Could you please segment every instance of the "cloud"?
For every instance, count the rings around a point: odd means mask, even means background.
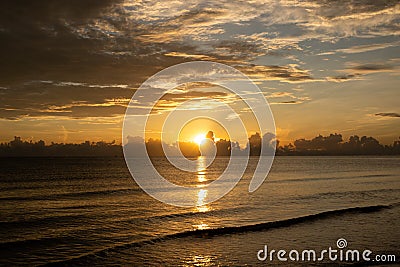
[[[311,9],[309,15],[311,15],[308,20],[305,21],[303,25],[309,29],[326,34],[334,34],[337,36],[362,36],[383,35],[387,34],[392,35],[399,31],[398,27],[394,26],[400,12],[398,1],[379,1],[379,2],[371,0],[363,1],[351,1],[345,0],[333,1],[325,0],[323,1],[319,1],[317,6]]]
[[[289,92],[275,92],[273,93],[272,93],[268,95],[267,94],[267,98],[276,98],[285,97],[289,97],[293,98],[293,96],[294,98],[293,93]]]
[[[247,66],[240,66],[237,68],[246,74],[250,76],[254,80],[278,80],[283,82],[292,83],[308,82],[314,80],[309,72],[309,71],[301,69],[295,64],[291,64],[286,66],[279,66],[275,65],[271,66],[253,65]]]
[[[99,60],[107,60],[107,56],[118,57],[133,57],[139,60],[152,56],[157,56],[159,65],[165,65],[163,54],[171,56],[196,55],[212,56],[218,60],[227,55],[232,57],[251,58],[277,50],[304,50],[299,43],[311,38],[327,40],[346,36],[395,34],[399,10],[397,1],[310,1],[295,2],[287,0],[275,1],[266,1],[262,0],[233,2],[228,0],[205,2],[192,0],[160,1],[59,1],[56,6],[52,1],[6,1],[1,3],[4,44],[8,44],[17,38],[29,40],[34,36],[42,40],[36,43],[30,43],[32,56],[41,53],[42,61],[47,58],[64,60],[81,54],[91,61],[93,56],[97,56]],[[16,50],[24,49],[23,42],[18,42]],[[24,20],[19,19],[18,14],[24,14]],[[65,57],[58,56],[62,50]],[[268,31],[256,31],[260,28]],[[247,47],[247,57],[244,51]]]
[[[271,105],[274,104],[299,104],[303,103],[302,101],[290,100],[291,101],[287,101],[279,102],[271,103]]]
[[[389,72],[390,73],[394,72],[398,72],[398,67],[384,63],[368,63],[364,64],[356,63],[349,63],[347,68],[346,69],[341,71],[342,72],[347,72],[347,74],[332,77],[328,77],[327,79],[328,81],[341,82],[352,80],[361,80],[363,75],[367,75],[369,74]]]
[[[119,88],[128,89],[130,85],[124,84],[90,84],[82,82],[66,81],[60,81],[40,80],[32,80],[34,81],[29,81],[25,83],[25,85],[38,84],[52,85],[56,86],[65,87],[72,87],[70,86],[93,88]]]
[[[342,74],[344,75],[330,76],[326,78],[327,81],[336,82],[343,82],[355,80],[360,80],[360,74]]]
[[[223,92],[215,91],[196,91],[190,90],[192,91],[188,91],[179,93],[168,93],[163,96],[155,106],[154,109],[156,112],[169,111],[172,109],[176,108],[179,104],[189,100],[195,99],[199,100],[196,103],[200,109],[202,100],[213,99],[221,101],[226,103],[232,100],[233,95]]]
[[[98,67],[97,72],[114,71],[99,68],[113,62],[115,73],[136,65],[167,66],[183,60],[196,59],[223,61],[229,59],[240,60],[248,64],[258,57],[271,53],[294,56],[289,51],[304,51],[302,42],[311,39],[330,40],[352,35],[374,35],[395,34],[395,22],[399,13],[397,1],[312,1],[293,2],[288,0],[276,1],[257,0],[248,2],[236,1],[201,2],[192,0],[160,1],[59,1],[56,6],[52,1],[6,1],[1,4],[2,38],[5,50],[14,50],[5,55],[14,66],[13,70],[26,68],[31,73],[34,65],[43,71],[46,65],[51,65],[53,71],[60,71],[72,72],[75,67],[82,74],[82,65],[91,64]],[[382,45],[376,43],[374,47],[354,47],[353,50],[364,50],[375,49]],[[128,64],[119,58],[135,59],[136,64]],[[25,42],[20,40],[30,41],[34,36],[38,42]],[[19,19],[17,14],[24,14],[24,20]],[[136,68],[132,71],[142,71],[146,68]],[[64,68],[59,70],[62,61]],[[383,29],[391,32],[384,34]],[[174,57],[178,61],[170,61]],[[262,32],[257,29],[267,29]],[[30,64],[16,64],[21,62]]]
[[[363,75],[386,72],[398,72],[398,68],[397,65],[391,65],[384,63],[358,63],[350,62],[346,68],[337,72],[344,72],[346,73],[334,76],[330,76],[326,77],[327,81],[340,83],[341,82],[353,81],[358,80],[364,80]]]
[[[394,67],[390,65],[384,64],[374,63],[371,63],[367,64],[355,64],[347,69],[349,70],[365,74],[368,73],[380,72],[384,72],[393,71]]]
[[[354,54],[368,52],[384,49],[392,47],[396,47],[400,45],[400,42],[388,42],[384,43],[379,43],[362,45],[358,45],[345,48],[340,48],[333,51],[328,51],[316,54],[322,56],[327,55],[333,55],[337,53],[352,54]]]
[[[122,112],[126,101],[134,92],[129,88],[136,88],[147,78],[159,70],[177,63],[194,60],[210,60],[226,63],[241,70],[256,82],[275,81],[286,83],[304,83],[320,81],[314,74],[313,67],[299,61],[313,53],[313,44],[329,43],[329,51],[318,51],[321,55],[329,53],[341,38],[356,37],[369,37],[373,43],[356,45],[336,50],[345,54],[366,52],[398,46],[399,42],[392,42],[387,38],[399,35],[399,24],[400,4],[396,1],[349,1],[309,0],[303,1],[281,0],[230,1],[226,0],[205,2],[192,0],[162,1],[122,1],[116,0],[98,1],[94,0],[84,1],[72,0],[50,1],[6,0],[0,2],[0,53],[3,63],[0,68],[4,77],[0,82],[0,91],[2,106],[0,118],[14,119],[25,116],[70,116],[74,117],[91,116],[113,116]],[[354,64],[347,67],[344,75],[330,76],[325,80],[337,82],[360,79],[362,74],[396,71],[396,67],[384,64]],[[210,93],[201,95],[197,93],[191,94],[185,92],[164,100],[166,105],[173,105],[191,97],[216,97],[230,102],[229,96]],[[289,101],[280,101],[281,104],[296,104],[307,100],[287,96]],[[269,57],[278,58],[278,63],[269,63]],[[122,103],[110,101],[110,99],[123,99]]]
[[[16,84],[3,92],[1,102],[3,107],[0,111],[0,118],[17,119],[27,117],[66,116],[75,118],[99,116],[111,117],[125,112],[126,105],[132,96],[134,91],[124,84],[92,84],[69,81],[31,81],[20,84]]]
[[[269,99],[269,103],[272,105],[287,104],[300,104],[311,100],[311,98],[307,95],[306,95],[301,91],[296,91],[292,92],[274,92],[265,96]],[[302,93],[302,95],[295,95],[295,93],[298,94],[298,93]]]
[[[400,43],[398,42],[394,42],[392,43],[384,43],[372,44],[364,45],[354,46],[347,48],[340,49],[336,50],[337,52],[348,53],[359,53],[368,52],[376,50],[384,49],[390,47],[394,47],[399,46]]]
[[[174,57],[178,57],[191,59],[196,60],[207,60],[209,61],[216,60],[215,58],[210,56],[198,54],[189,54],[181,52],[168,52],[170,53],[166,53],[165,56]]]
[[[390,117],[397,118],[395,117],[400,117],[400,114],[396,113],[376,113],[375,116]]]

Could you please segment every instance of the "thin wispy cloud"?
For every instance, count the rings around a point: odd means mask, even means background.
[[[376,113],[375,116],[387,117],[400,118],[400,114],[399,113],[389,112],[387,113]]]
[[[368,63],[370,64],[353,64],[347,69],[358,73],[366,73],[385,72],[390,72],[394,70],[394,67],[390,65],[386,64],[372,63]]]

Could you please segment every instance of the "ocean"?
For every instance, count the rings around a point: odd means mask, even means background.
[[[0,163],[0,252],[0,265],[108,266],[112,265],[135,266],[213,266],[320,265],[329,263],[333,265],[358,265],[359,261],[331,260],[326,256],[321,260],[302,261],[288,258],[289,251],[315,250],[319,256],[319,252],[330,247],[339,250],[338,239],[347,242],[343,249],[371,250],[370,264],[378,264],[376,255],[385,256],[386,261],[390,255],[396,255],[396,262],[385,261],[385,264],[400,264],[400,157],[288,157],[276,157],[268,177],[257,191],[248,194],[248,186],[258,158],[251,158],[244,176],[231,192],[219,200],[210,204],[201,205],[207,199],[206,187],[199,187],[198,206],[191,208],[174,207],[155,200],[142,191],[131,177],[123,158],[1,158]],[[226,166],[228,158],[217,158],[209,169],[195,173],[180,172],[168,164],[164,158],[153,158],[153,163],[165,177],[177,184],[193,186],[204,185],[218,178]],[[261,261],[258,256],[265,254],[265,250],[287,250],[286,261],[279,260],[276,254]]]

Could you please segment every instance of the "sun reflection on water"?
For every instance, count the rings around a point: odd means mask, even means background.
[[[207,175],[206,167],[206,162],[205,158],[202,156],[198,158],[197,171],[197,178],[199,183],[198,187],[203,188],[207,185],[203,183],[207,181],[206,175]],[[198,212],[206,212],[210,210],[209,206],[204,203],[206,203],[205,199],[206,199],[208,193],[208,189],[200,189],[197,195],[197,199],[196,208]]]
[[[191,260],[187,261],[188,266],[209,266],[213,265],[213,258],[209,255],[194,255]]]
[[[198,224],[192,225],[194,229],[199,230],[209,229],[210,228],[208,224],[201,222]]]
[[[206,172],[204,171],[198,171],[197,173],[198,177],[198,181],[200,182],[204,182],[207,181],[206,176],[205,177]]]
[[[204,157],[203,156],[199,156],[197,162],[197,175],[198,181],[202,183],[208,180],[206,178],[206,173],[207,173],[205,169],[206,169],[206,161]]]
[[[207,197],[208,190],[206,189],[200,189],[198,193],[198,197],[196,205],[199,206],[203,206],[205,201],[206,195]]]
[[[207,195],[208,191],[207,189],[200,189],[198,193],[197,203],[196,204],[196,208],[198,212],[206,212],[210,210],[210,207],[207,205],[205,205],[205,199]]]

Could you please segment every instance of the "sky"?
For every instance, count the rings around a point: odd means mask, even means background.
[[[199,1],[185,0],[161,1],[67,0],[49,1],[5,0],[0,2],[0,142],[9,141],[16,135],[29,140],[44,140],[48,142],[121,141],[121,128],[127,104],[139,86],[148,78],[164,68],[183,62],[206,60],[224,63],[245,73],[259,86],[270,105],[274,116],[278,138],[283,145],[299,138],[311,138],[319,134],[342,133],[345,138],[353,134],[373,136],[387,145],[400,137],[399,75],[400,69],[400,3],[396,1],[357,0],[251,1]],[[180,90],[178,94],[167,99],[172,109],[183,99],[198,97],[232,103],[235,97],[212,87],[201,86],[197,92]]]

